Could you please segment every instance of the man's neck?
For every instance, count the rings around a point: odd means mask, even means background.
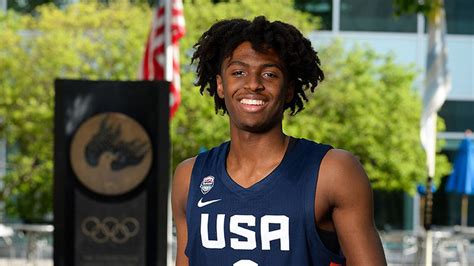
[[[288,137],[283,133],[281,124],[265,132],[255,133],[237,129],[232,127],[230,131],[231,141],[231,145],[229,155],[247,158],[253,155],[260,157],[262,155],[272,155],[267,153],[270,151],[274,154],[285,153],[288,142]]]
[[[237,130],[231,130],[231,141],[230,148],[226,163],[229,174],[238,184],[247,187],[255,183],[264,178],[274,170],[281,162],[285,154],[289,141],[289,137],[284,134],[280,127],[264,133],[254,133]]]

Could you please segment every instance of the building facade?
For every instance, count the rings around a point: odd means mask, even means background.
[[[379,53],[392,53],[396,55],[396,62],[404,64],[413,64],[421,71],[414,85],[415,89],[420,90],[423,86],[428,41],[427,37],[426,21],[422,15],[403,15],[399,17],[394,16],[392,1],[379,0],[296,0],[296,7],[322,17],[322,29],[312,33],[310,37],[316,47],[330,42],[335,38],[342,39],[345,47],[349,48],[355,45],[370,47]],[[438,133],[438,138],[445,140],[443,151],[453,162],[459,143],[464,137],[464,130],[474,128],[474,0],[445,0],[447,27],[448,65],[452,82],[452,88],[439,114],[446,122],[446,131]],[[418,201],[402,193],[389,193],[375,191],[376,218],[379,228],[383,229],[398,228],[411,229],[419,220]],[[435,196],[434,224],[447,225],[459,224],[459,215],[460,209],[459,196],[445,194],[444,189],[445,177]],[[470,216],[469,224],[474,226],[474,208],[470,209]],[[377,208],[378,204],[386,209],[396,209],[389,212]],[[400,208],[400,203],[403,198],[404,208]],[[470,206],[474,206],[474,200],[470,199]]]

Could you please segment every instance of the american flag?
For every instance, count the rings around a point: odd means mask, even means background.
[[[179,39],[184,36],[185,30],[185,24],[183,12],[183,5],[181,0],[161,0],[157,8],[153,10],[152,26],[146,44],[144,56],[141,64],[138,78],[141,80],[166,80],[171,82],[170,89],[170,115],[172,118],[181,101],[180,92],[180,75],[179,52]]]

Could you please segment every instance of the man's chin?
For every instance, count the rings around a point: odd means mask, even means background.
[[[255,123],[253,124],[249,123],[241,124],[238,128],[241,130],[252,133],[257,134],[263,134],[270,131],[277,126],[278,126],[278,123],[274,122],[272,123]]]

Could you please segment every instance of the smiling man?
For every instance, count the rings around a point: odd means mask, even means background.
[[[383,250],[373,220],[372,192],[365,172],[356,158],[346,151],[335,149],[330,146],[285,135],[282,128],[283,111],[288,110],[293,115],[301,111],[307,98],[305,92],[312,92],[324,77],[317,54],[309,42],[294,26],[281,22],[269,22],[263,17],[258,17],[251,21],[239,19],[219,21],[206,31],[195,46],[193,61],[198,61],[197,72],[201,93],[207,92],[214,98],[216,111],[228,114],[230,130],[230,141],[182,162],[176,169],[173,184],[172,199],[174,220],[177,227],[177,265],[222,266],[284,266],[386,265]]]

